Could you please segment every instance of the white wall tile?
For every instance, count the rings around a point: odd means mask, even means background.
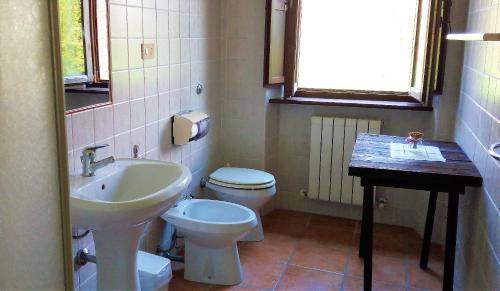
[[[165,66],[161,67],[158,67],[158,91],[159,93],[163,93],[169,91],[170,87],[170,71],[169,67]]]
[[[143,7],[150,8],[156,8],[156,0],[142,0]]]
[[[122,103],[113,105],[114,115],[114,135],[119,134],[130,130],[130,104],[129,102],[126,102]]]
[[[158,71],[156,67],[152,68],[148,68],[144,70],[145,82],[145,97],[150,96],[159,94],[158,93]]]
[[[180,7],[180,3],[178,2],[181,0],[169,0],[169,10],[175,11],[179,11]]]
[[[127,9],[128,25],[128,37],[131,38],[142,38],[143,36],[143,13],[142,8],[136,7],[128,7]]]
[[[191,49],[190,40],[188,39],[181,39],[180,48],[180,61],[181,63],[185,63],[190,62],[190,57]]]
[[[94,132],[96,142],[101,141],[105,139],[113,137],[114,132],[113,128],[114,124],[113,115],[113,106],[105,106],[107,107],[96,108],[94,111]]]
[[[112,100],[115,103],[119,103],[130,100],[129,99],[129,72],[127,71],[118,71],[112,73]]]
[[[126,6],[116,5],[110,4],[109,8],[110,18],[110,31],[111,37],[116,38],[127,38],[127,10]]]
[[[144,8],[143,11],[143,34],[144,38],[156,38],[157,34],[156,30],[157,26],[156,19],[156,10],[154,9],[148,9]]]
[[[168,2],[170,1],[166,0],[156,0],[156,7],[157,9],[168,10]]]
[[[130,100],[132,100],[145,97],[144,96],[144,81],[145,83],[144,74],[144,70],[142,69],[139,69],[135,70],[131,70],[129,71],[130,81]]]
[[[180,0],[180,7],[179,9],[181,13],[189,13],[189,7],[190,1],[188,0]]]
[[[149,124],[153,122],[158,121],[159,108],[159,98],[156,94],[155,96],[147,97],[145,100],[146,125],[147,124]]]
[[[73,145],[75,149],[90,145],[94,143],[94,119],[93,110],[88,110],[90,111],[85,111],[72,114],[72,121],[73,131],[72,129],[73,137]]]
[[[180,88],[181,84],[181,66],[179,65],[174,65],[170,66],[170,90],[176,90]]]
[[[131,136],[130,131],[128,131],[121,134],[117,135],[114,136],[115,151],[115,157],[118,158],[130,158],[132,157],[132,153]]]
[[[131,120],[131,129],[136,129],[136,128],[145,126],[145,103],[144,98],[140,98],[142,99],[137,99],[130,102]]]
[[[188,38],[190,34],[189,31],[189,27],[190,23],[189,18],[189,14],[187,13],[180,13],[179,24],[179,34],[181,38]]]
[[[169,37],[172,38],[179,38],[180,36],[180,15],[178,11],[170,11],[169,14],[168,24],[169,30]]]
[[[159,126],[158,122],[154,123],[153,123],[146,126],[146,151],[150,151],[158,147],[159,145],[159,139],[158,141],[159,135]]]
[[[168,118],[171,116],[170,113],[170,95],[167,91],[166,93],[160,93],[159,96],[159,102],[158,111],[160,121],[162,119]]]
[[[181,59],[181,48],[180,39],[176,38],[174,39],[170,39],[170,64],[179,64]]]
[[[169,11],[157,10],[157,37],[160,38],[168,38],[169,36]]]
[[[160,66],[164,66],[169,65],[170,61],[170,47],[169,40],[167,39],[158,39],[157,42],[158,47],[157,52],[158,52],[157,56],[158,60],[158,65]]]
[[[128,47],[127,40],[125,39],[111,39],[111,46],[113,53],[111,54],[112,58],[112,69],[113,71],[118,70],[126,70],[128,67]]]

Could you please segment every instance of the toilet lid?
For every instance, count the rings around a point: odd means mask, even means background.
[[[224,184],[230,187],[241,186],[263,186],[270,187],[274,185],[275,181],[274,176],[266,172],[254,169],[240,168],[224,167],[219,169],[209,175],[210,181],[220,185]]]

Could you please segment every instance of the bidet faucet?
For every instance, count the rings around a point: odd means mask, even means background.
[[[82,166],[82,176],[86,177],[90,177],[95,175],[95,171],[115,161],[115,158],[112,156],[106,158],[99,161],[95,161],[96,153],[97,149],[103,148],[109,146],[108,144],[102,144],[104,145],[99,145],[87,147],[83,149],[81,158]]]

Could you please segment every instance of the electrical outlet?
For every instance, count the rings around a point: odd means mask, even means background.
[[[141,51],[142,59],[153,59],[155,56],[155,47],[154,43],[145,43],[141,44]]]

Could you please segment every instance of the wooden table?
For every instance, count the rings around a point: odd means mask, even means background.
[[[359,254],[364,260],[364,290],[371,290],[372,280],[373,228],[374,186],[379,186],[423,190],[430,191],[430,195],[420,262],[420,267],[426,270],[428,259],[438,191],[448,193],[448,204],[443,285],[443,290],[453,290],[453,283],[459,194],[464,194],[466,186],[481,186],[482,178],[474,165],[456,143],[424,140],[423,144],[429,146],[435,146],[439,148],[446,162],[427,161],[403,159],[392,159],[390,153],[390,143],[405,143],[405,138],[401,137],[367,134],[359,134],[354,149],[349,168],[349,175],[361,177],[361,184],[364,188],[362,222]]]

